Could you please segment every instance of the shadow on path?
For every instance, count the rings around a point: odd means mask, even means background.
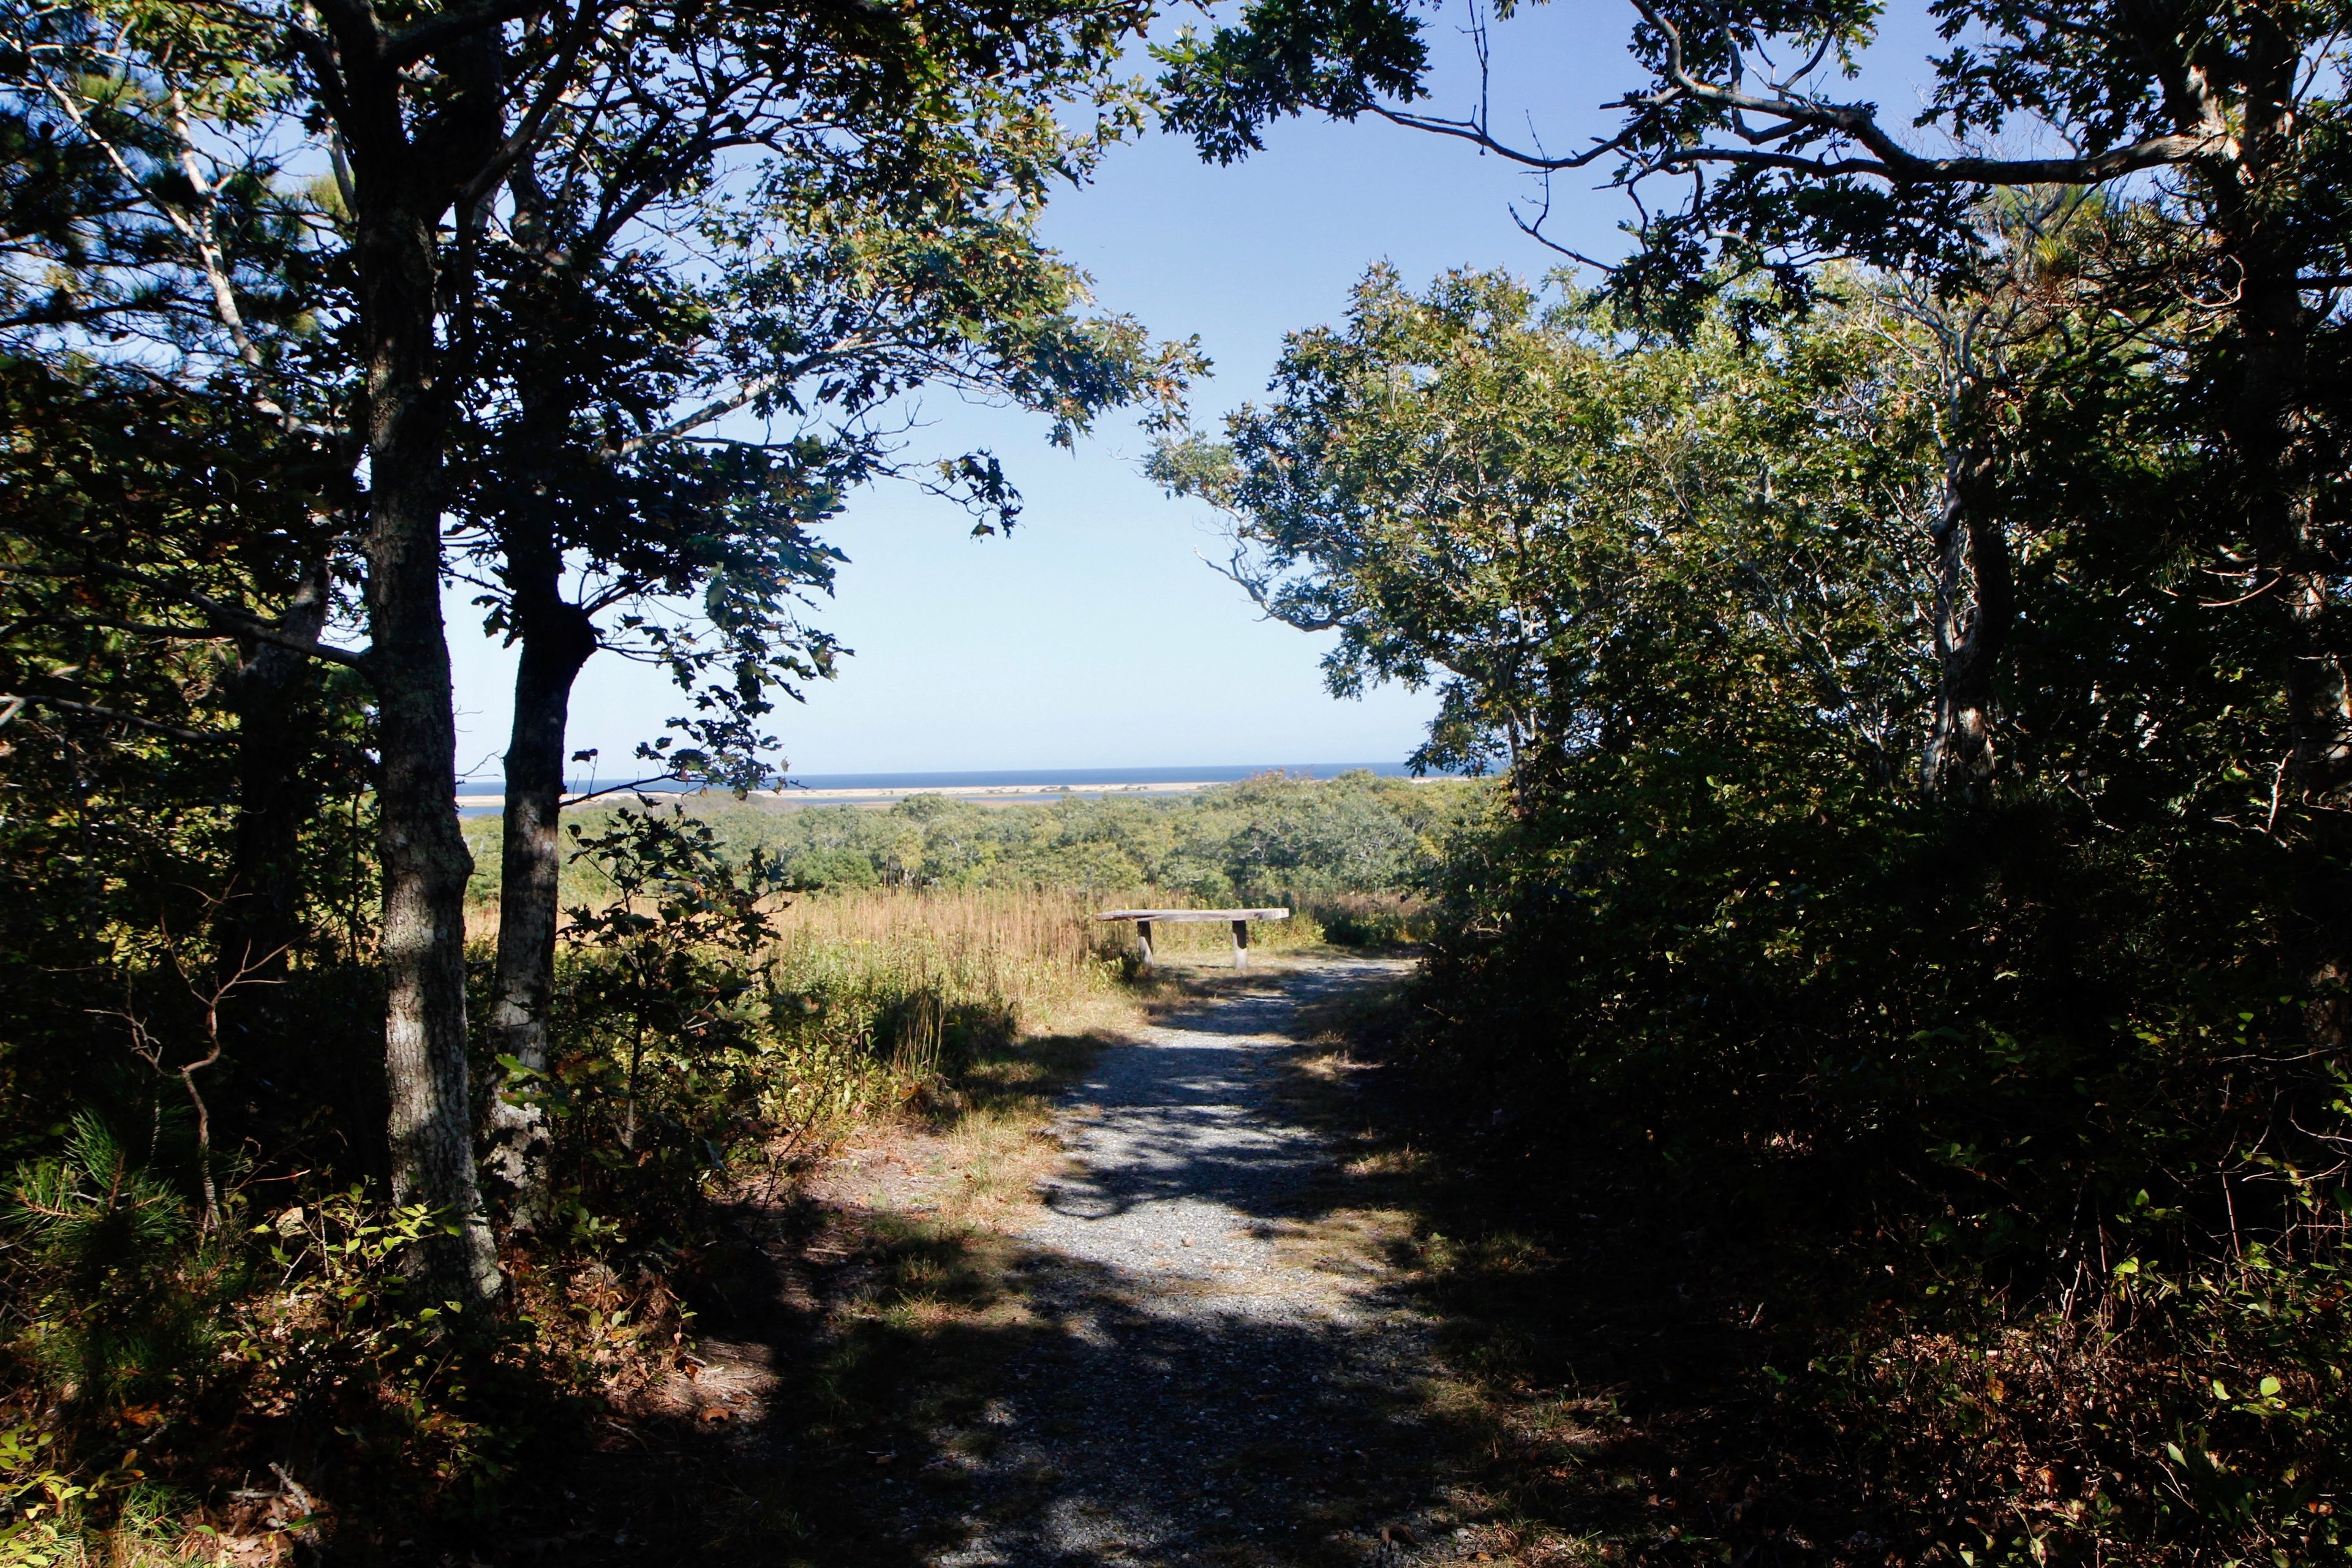
[[[738,1210],[742,1248],[700,1310],[705,1367],[598,1428],[593,1459],[524,1531],[438,1555],[443,1563],[743,1563],[817,1568],[1387,1567],[1486,1561],[1528,1568],[1884,1568],[1911,1525],[1853,1485],[1853,1461],[1778,1393],[1771,1363],[1804,1365],[1804,1304],[1758,1288],[1771,1244],[1661,1205],[1621,1171],[1564,1173],[1475,1130],[1370,1041],[1361,1057],[1309,1041],[1324,1005],[1373,994],[1401,964],[1308,957],[1247,976],[1200,976],[1199,993],[1119,1041],[1031,1041],[1022,1068],[1082,1060],[1052,1118],[1058,1161],[1019,1134],[1035,1201],[950,1202],[975,1167],[962,1128],[876,1137],[791,1205]]]
[[[945,1226],[885,1205],[856,1214],[814,1203],[745,1217],[766,1238],[728,1288],[735,1342],[705,1339],[710,1367],[605,1436],[564,1518],[532,1547],[572,1563],[686,1561],[952,1568],[1100,1564],[1366,1564],[1432,1554],[1433,1506],[1463,1434],[1450,1430],[1426,1384],[1432,1327],[1375,1255],[1323,1256],[1315,1229],[1335,1199],[1333,1151],[1286,1109],[1280,1089],[1300,1008],[1394,978],[1394,962],[1318,959],[1227,981],[1101,1053],[1065,1097],[1053,1131],[1069,1157],[1029,1204],[995,1226]]]

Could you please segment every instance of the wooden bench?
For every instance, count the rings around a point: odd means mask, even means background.
[[[1286,920],[1292,912],[1286,907],[1236,910],[1121,910],[1100,912],[1097,920],[1132,921],[1137,929],[1142,963],[1146,965],[1152,963],[1151,926],[1156,921],[1171,923],[1228,921],[1232,928],[1234,968],[1245,970],[1249,942],[1248,926],[1252,921]]]

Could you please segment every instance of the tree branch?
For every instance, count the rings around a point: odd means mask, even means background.
[[[1660,171],[1704,163],[1791,169],[1817,175],[1860,174],[1882,177],[1897,184],[1979,184],[1995,185],[2098,184],[2147,169],[2182,163],[2225,149],[2227,137],[2175,135],[2147,140],[2094,156],[2048,159],[1929,158],[1913,154],[1886,139],[1878,157],[1821,159],[1753,150],[1703,146],[1664,149],[1645,161],[1650,167]],[[1871,146],[1869,139],[1825,116],[1847,112],[1832,105],[1822,119],[1803,119],[1801,123],[1812,127],[1834,126]]]
[[[1463,140],[1507,160],[1546,172],[1565,171],[1584,167],[1611,153],[1624,150],[1633,134],[1631,129],[1609,139],[1596,139],[1595,144],[1582,153],[1560,157],[1527,152],[1496,139],[1481,121],[1451,119],[1389,109],[1376,104],[1370,107],[1374,114],[1402,127]]]
[[[123,629],[139,631],[148,635],[197,638],[226,636],[268,642],[367,674],[373,661],[369,650],[346,648],[288,632],[281,627],[194,590],[158,582],[130,569],[99,563],[93,568],[101,575],[136,585],[168,599],[173,599],[200,611],[210,624],[204,628],[180,627],[128,621],[110,622]]]
[[[24,695],[0,694],[0,707],[5,707],[9,717],[26,705],[120,721],[168,737],[194,743],[217,744],[232,743],[236,738],[231,732],[194,731],[110,708],[29,692]]]
[[[2032,159],[1925,156],[1902,145],[1880,123],[1874,105],[1831,103],[1778,89],[1767,96],[1702,81],[1687,71],[1680,29],[1650,0],[1633,0],[1636,10],[1667,41],[1666,89],[1624,100],[1626,107],[1659,111],[1685,100],[1758,115],[1792,127],[1835,132],[1851,138],[1875,156],[1874,160],[1840,160],[1834,163],[1703,146],[1667,148],[1647,160],[1654,168],[1683,167],[1700,162],[1796,168],[1813,173],[1857,173],[1879,175],[1899,184],[2100,184],[2135,172],[2235,152],[2232,141],[2210,117],[2201,132],[2151,138],[2086,157]]]
[[[1244,590],[1266,617],[1302,631],[1315,632],[1337,629],[1344,623],[1338,617],[1304,616],[1294,611],[1286,612],[1276,605],[1266,592],[1265,579],[1251,575],[1245,565],[1245,551],[1237,545],[1228,565],[1220,565],[1197,551],[1194,555],[1213,572],[1231,580]]]
[[[656,784],[686,782],[686,774],[674,770],[665,773],[563,797],[559,804],[559,809],[568,809],[604,796],[626,791],[635,791]]]
[[[548,8],[548,0],[491,0],[488,4],[441,13],[393,34],[379,47],[384,64],[395,68],[410,65],[483,30],[541,13]]]
[[[563,101],[573,85],[572,72],[580,53],[595,30],[593,8],[584,0],[567,28],[556,64],[547,72],[547,79],[539,96],[512,133],[509,135],[461,192],[457,205],[462,209],[478,203],[493,192],[520,159],[530,151],[555,109]]]
[[[756,377],[733,393],[715,400],[664,426],[606,448],[607,458],[624,458],[676,438],[748,406],[767,392],[786,382],[782,375]]]
[[[1749,144],[1746,149],[1686,144],[1662,148],[1639,159],[1645,173],[1706,163],[1783,169],[1816,175],[1863,174],[1901,184],[2097,184],[2148,169],[2235,153],[2234,140],[2210,116],[2203,130],[2148,138],[2095,154],[2052,158],[1939,157],[1920,153],[1904,145],[1885,129],[1872,105],[1830,102],[1796,94],[1779,85],[1768,95],[1707,82],[1692,76],[1685,65],[1680,30],[1647,0],[1634,0],[1636,11],[1667,40],[1666,87],[1658,92],[1626,97],[1615,106],[1658,115],[1680,103],[1696,102],[1732,111],[1732,133]],[[1495,136],[1482,118],[1453,119],[1373,105],[1372,112],[1399,126],[1458,139],[1528,168],[1546,172],[1578,170],[1635,143],[1643,120],[1577,153],[1557,156],[1512,145]],[[1837,132],[1861,145],[1867,157],[1813,158],[1759,150],[1808,130]],[[1740,118],[1749,114],[1779,123],[1751,132]],[[1816,66],[1826,49],[1826,43],[1808,64]]]

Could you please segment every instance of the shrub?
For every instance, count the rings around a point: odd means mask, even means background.
[[[42,1372],[67,1397],[105,1407],[150,1393],[196,1357],[205,1326],[205,1260],[198,1256],[186,1202],[168,1183],[135,1162],[121,1142],[94,1112],[76,1115],[60,1154],[19,1167],[12,1184],[9,1223],[21,1240],[19,1288],[28,1324],[19,1343]]]

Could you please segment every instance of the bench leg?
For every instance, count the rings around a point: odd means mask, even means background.
[[[1248,921],[1235,919],[1232,923],[1234,967],[1239,971],[1247,967],[1247,952],[1249,943]]]
[[[1148,921],[1137,921],[1135,924],[1139,939],[1141,964],[1148,968],[1152,963],[1153,959],[1151,944],[1151,923]]]

